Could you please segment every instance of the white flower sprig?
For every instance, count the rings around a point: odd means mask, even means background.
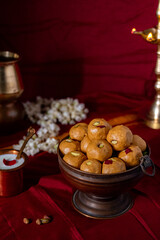
[[[40,127],[36,134],[28,142],[24,150],[27,155],[32,155],[32,156],[41,151],[46,151],[50,153],[56,153],[58,141],[54,138],[59,134],[60,128],[56,123],[67,124],[74,124],[86,118],[88,110],[83,103],[79,103],[78,99],[67,98],[58,100],[42,98],[43,97],[37,97],[35,102],[27,102],[23,104],[26,112],[31,122],[39,125]],[[19,150],[22,145],[24,141],[25,137],[17,143],[19,144],[13,146],[13,148]]]

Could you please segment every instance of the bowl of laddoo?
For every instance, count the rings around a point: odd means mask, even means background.
[[[76,190],[72,200],[74,208],[80,213],[88,217],[102,219],[117,217],[130,209],[133,205],[133,198],[130,191],[139,181],[143,176],[145,174],[153,176],[155,172],[154,164],[150,158],[150,150],[145,140],[141,136],[133,134],[131,130],[127,126],[123,125],[111,126],[104,118],[96,118],[91,120],[88,124],[84,123],[78,123],[70,128],[68,136],[59,143],[58,150],[58,160],[60,169],[65,178]],[[151,168],[151,173],[146,170]]]

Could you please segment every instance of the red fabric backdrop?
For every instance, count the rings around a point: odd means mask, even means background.
[[[1,2],[0,27],[0,50],[8,50],[19,53],[22,58],[20,64],[24,85],[25,91],[23,95],[23,99],[27,100],[38,95],[43,96],[50,96],[56,98],[70,96],[75,96],[78,92],[87,93],[97,91],[101,92],[102,90],[147,96],[152,96],[154,91],[153,87],[155,78],[154,72],[156,57],[156,46],[150,44],[144,41],[141,37],[130,34],[131,30],[134,26],[139,30],[143,30],[157,25],[156,12],[158,1],[146,0],[139,1],[119,0],[112,1],[104,0],[84,0],[78,1],[70,0],[66,1],[62,0],[57,1],[43,0],[14,1],[8,0]]]

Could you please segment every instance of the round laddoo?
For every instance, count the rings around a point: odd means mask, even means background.
[[[141,150],[138,146],[132,145],[128,148],[127,148],[119,153],[118,156],[120,158],[125,162],[127,167],[133,167],[139,165],[140,161],[140,159],[143,155]]]
[[[147,145],[144,139],[139,136],[140,135],[133,135],[133,139],[132,144],[137,146],[142,150],[140,151],[145,151],[147,146]]]
[[[88,135],[84,136],[84,137],[81,142],[80,147],[81,145],[81,151],[85,153],[86,153],[88,145],[91,141],[90,140],[88,137]]]
[[[125,149],[130,146],[133,140],[133,135],[130,129],[127,127],[123,125],[118,125],[116,126],[109,130],[109,131],[107,135],[107,141],[111,144],[114,149],[114,150],[119,151],[121,151]]]
[[[80,143],[79,141],[73,140],[69,138],[70,139],[65,139],[60,142],[59,147],[60,150],[63,154],[64,155],[72,151],[80,151]]]
[[[111,145],[105,140],[101,139],[96,139],[92,141],[88,144],[86,155],[87,154],[88,159],[95,159],[101,161],[103,161],[112,156],[112,152],[113,152]]]
[[[99,174],[101,174],[101,169],[102,165],[101,164],[98,160],[92,159],[88,159],[84,161],[83,162],[80,167],[80,170],[90,173]]]
[[[124,172],[126,171],[126,166],[122,159],[115,157],[111,157],[113,158],[110,158],[104,161],[102,167],[102,174],[114,174]]]
[[[99,139],[106,139],[107,134],[108,132],[112,127],[105,119],[101,118],[97,118],[95,119],[94,119],[89,123],[88,128],[88,136],[90,140]]]
[[[69,133],[70,138],[75,140],[82,141],[82,140],[87,133],[88,129],[88,124],[84,123],[80,123],[76,124],[70,128]]]
[[[72,151],[70,152],[65,155],[64,154],[63,160],[70,165],[74,167],[79,169],[81,164],[82,164],[83,161],[87,159],[86,155],[79,151]]]

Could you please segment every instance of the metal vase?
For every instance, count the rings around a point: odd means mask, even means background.
[[[24,110],[23,106],[19,100],[19,98],[23,92],[24,90],[21,76],[18,64],[19,59],[20,61],[20,56],[16,53],[11,52],[7,51],[3,51],[1,52],[0,53],[0,133],[7,133],[7,134],[12,132],[12,130],[16,129],[18,125],[16,124],[18,123],[23,119],[24,115]]]

